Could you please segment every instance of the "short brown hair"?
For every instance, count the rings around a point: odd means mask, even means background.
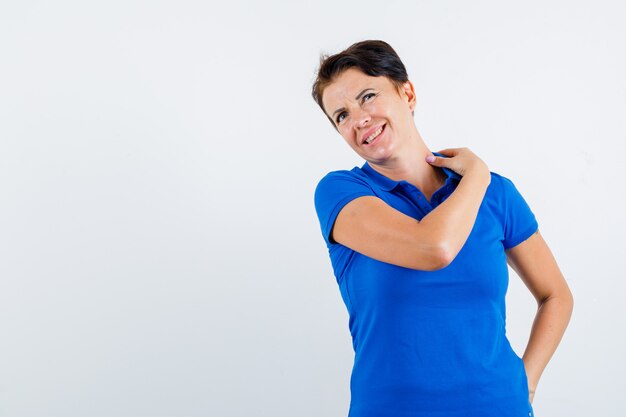
[[[369,76],[385,76],[399,88],[408,80],[408,75],[405,67],[395,50],[388,44],[381,40],[365,40],[353,44],[343,51],[333,55],[321,55],[316,79],[312,87],[312,97],[326,115],[322,100],[323,91],[339,74],[350,68],[357,68]],[[329,119],[335,128],[335,123]]]

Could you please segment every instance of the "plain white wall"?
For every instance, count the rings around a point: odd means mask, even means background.
[[[226,2],[129,0],[101,2],[0,2],[0,415],[8,417],[191,416],[347,416],[352,350],[346,311],[339,294],[313,208],[314,185],[328,171],[361,165],[309,96],[320,52],[334,53],[361,39],[385,39],[403,58],[418,94],[417,125],[431,150],[468,145],[495,171],[512,179],[528,201],[576,299],[570,328],[540,381],[534,404],[536,416],[622,416],[626,407],[624,281],[625,189],[622,181],[626,133],[626,8],[621,1],[415,1]],[[512,270],[508,301],[508,336],[519,355],[523,352],[536,307],[533,298]]]

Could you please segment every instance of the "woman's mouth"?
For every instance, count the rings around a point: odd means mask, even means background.
[[[376,130],[372,133],[366,138],[365,139],[363,143],[366,145],[369,145],[379,137],[382,133],[383,132],[386,125],[382,125]]]

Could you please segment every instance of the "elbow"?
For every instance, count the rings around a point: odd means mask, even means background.
[[[430,271],[435,271],[443,269],[450,265],[455,258],[455,254],[451,251],[449,247],[443,244],[441,244],[436,246],[431,257],[431,266]]]
[[[406,253],[408,256],[403,263],[395,263],[396,265],[406,267],[412,269],[431,272],[437,271],[445,268],[452,263],[458,251],[455,252],[447,243],[440,239],[433,239],[427,240],[422,237],[412,240],[408,246],[411,250]]]
[[[557,291],[552,294],[541,299],[538,303],[538,307],[540,308],[548,302],[552,303],[556,303],[556,305],[559,305],[563,315],[569,319],[573,313],[574,303],[574,298],[572,293],[566,284],[561,290]]]
[[[574,298],[568,286],[566,296],[567,304],[570,317],[573,312],[574,304]]]

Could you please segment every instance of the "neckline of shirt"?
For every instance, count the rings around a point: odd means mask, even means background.
[[[389,191],[391,190],[401,183],[405,180],[396,181],[389,178],[380,173],[372,168],[367,161],[366,161],[361,168],[373,181],[385,191]],[[448,178],[447,177],[446,184],[451,178],[459,181],[463,177],[450,169],[445,167],[441,167]],[[437,152],[433,152],[432,151],[433,155],[446,158],[446,156]]]

